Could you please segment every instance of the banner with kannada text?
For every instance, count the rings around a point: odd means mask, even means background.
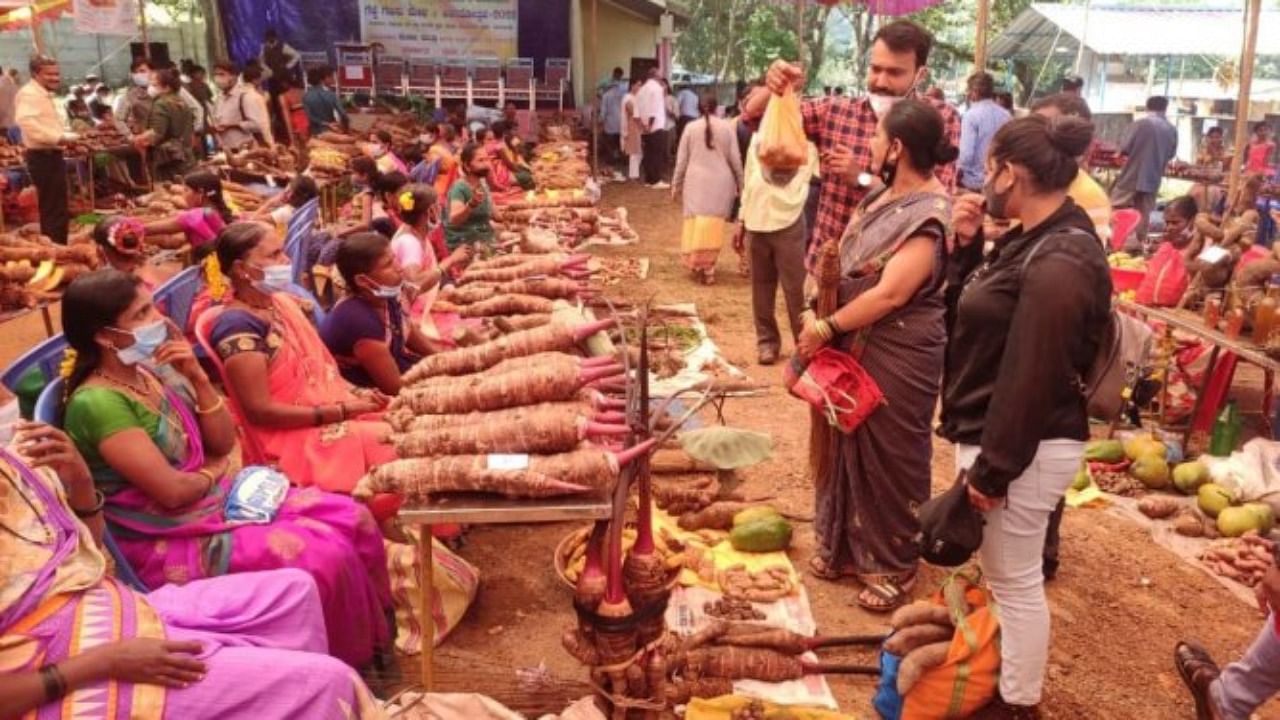
[[[366,44],[380,43],[387,54],[409,57],[448,58],[496,57],[505,60],[517,54],[517,0],[360,0],[361,38]]]

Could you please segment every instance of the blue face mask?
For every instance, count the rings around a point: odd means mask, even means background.
[[[118,357],[123,364],[131,366],[150,360],[158,349],[168,338],[168,329],[166,323],[161,319],[141,326],[131,331],[118,328],[109,328],[118,332],[129,334],[133,337],[134,343],[130,346],[116,351]]]
[[[255,287],[263,293],[270,294],[287,290],[292,285],[293,279],[292,265],[288,263],[267,266],[259,269],[263,274],[263,279],[255,283]]]

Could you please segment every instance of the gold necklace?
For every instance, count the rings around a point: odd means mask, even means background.
[[[133,394],[140,404],[159,417],[164,419],[182,436],[184,443],[189,436],[178,416],[175,418],[176,410],[171,409],[169,413],[164,412],[161,401],[163,399],[164,389],[160,381],[144,373],[138,373],[147,387],[142,388],[104,373],[99,369],[95,374],[110,384],[128,391]]]
[[[130,391],[136,395],[141,399],[149,399],[155,391],[154,386],[149,386],[149,379],[145,374],[138,373],[138,377],[143,381],[141,387],[125,380],[110,375],[99,369],[94,374],[109,383]]]

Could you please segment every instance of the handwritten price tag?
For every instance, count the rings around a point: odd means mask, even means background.
[[[525,454],[489,454],[487,457],[487,470],[510,471],[515,471],[528,469],[529,465],[529,455]]]

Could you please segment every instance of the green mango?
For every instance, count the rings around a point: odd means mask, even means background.
[[[1092,482],[1091,477],[1087,469],[1083,468],[1076,473],[1071,488],[1077,491],[1082,491],[1088,488]]]
[[[1260,530],[1260,516],[1253,510],[1244,506],[1223,507],[1216,520],[1218,530],[1224,537],[1238,537],[1251,530]]]
[[[792,537],[792,527],[780,514],[770,517],[763,517],[734,527],[730,532],[729,540],[735,550],[759,553],[781,551],[788,548]]]
[[[1173,483],[1180,492],[1187,495],[1193,495],[1197,493],[1198,489],[1210,479],[1207,467],[1202,463],[1196,461],[1181,463],[1173,469]]]
[[[1164,454],[1160,452],[1143,455],[1134,461],[1130,468],[1130,474],[1141,482],[1149,489],[1161,489],[1168,486],[1170,477],[1170,470]]]
[[[1211,482],[1203,485],[1197,490],[1197,504],[1200,510],[1210,517],[1217,518],[1220,512],[1231,505],[1233,498],[1232,494],[1225,488],[1217,484]]]
[[[1275,512],[1271,505],[1265,502],[1247,502],[1242,507],[1252,512],[1258,520],[1258,529],[1260,534],[1266,535],[1274,529],[1276,523]]]
[[[1131,438],[1123,443],[1124,452],[1128,459],[1135,460],[1147,455],[1159,455],[1167,458],[1167,449],[1163,443],[1148,435],[1141,435]]]
[[[1115,463],[1125,460],[1125,452],[1123,444],[1117,440],[1095,440],[1086,444],[1084,455],[1085,461],[1108,463]]]

